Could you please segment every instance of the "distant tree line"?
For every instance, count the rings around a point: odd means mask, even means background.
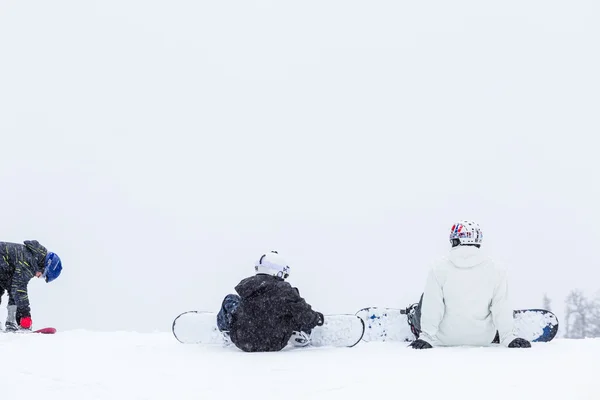
[[[593,298],[587,298],[580,289],[574,289],[568,295],[565,300],[565,308],[564,321],[561,321],[565,338],[579,339],[600,337],[600,292]],[[551,302],[547,295],[544,295],[543,302],[543,307],[551,311]]]

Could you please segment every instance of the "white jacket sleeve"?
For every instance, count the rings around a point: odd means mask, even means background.
[[[421,311],[421,333],[419,338],[429,343],[433,346],[441,344],[437,336],[440,324],[444,316],[445,309],[442,288],[438,281],[434,270],[431,270],[428,276],[424,293]]]
[[[507,275],[505,271],[500,271],[498,275],[497,282],[491,304],[491,311],[494,324],[499,333],[500,344],[507,346],[515,337],[513,329],[514,325],[513,308],[509,301]]]

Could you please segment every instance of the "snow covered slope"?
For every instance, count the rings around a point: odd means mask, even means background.
[[[473,348],[436,349],[416,352],[399,343],[361,343],[352,349],[291,349],[279,353],[247,354],[233,348],[207,347],[180,344],[168,333],[143,334],[132,332],[101,333],[85,331],[69,331],[47,336],[36,335],[0,334],[0,371],[3,398],[34,399],[258,399],[412,399],[512,399],[600,399],[597,382],[600,359],[600,340],[574,340],[558,339],[548,344],[534,344],[533,349]]]

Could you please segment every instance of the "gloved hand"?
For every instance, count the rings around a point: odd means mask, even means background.
[[[414,341],[409,345],[414,349],[429,349],[433,347],[427,342],[421,339],[418,339]]]
[[[32,321],[31,316],[25,316],[27,317],[22,317],[20,321],[20,328],[23,329],[27,329],[27,330],[31,329],[32,323]]]
[[[531,346],[530,342],[527,340],[521,338],[517,338],[515,339],[509,343],[508,347],[511,348],[530,348]]]
[[[317,324],[317,326],[322,326],[324,322],[324,315],[322,313],[318,312],[315,313],[318,315]]]

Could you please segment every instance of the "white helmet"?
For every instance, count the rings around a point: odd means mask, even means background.
[[[279,277],[285,279],[289,276],[290,269],[285,260],[279,255],[277,251],[272,251],[262,255],[259,259],[255,264],[255,270],[256,274],[266,274]]]
[[[461,220],[453,225],[449,237],[450,241],[454,246],[459,245],[471,244],[475,245],[479,245],[482,243],[483,235],[482,231],[478,224],[475,222],[467,220]]]

